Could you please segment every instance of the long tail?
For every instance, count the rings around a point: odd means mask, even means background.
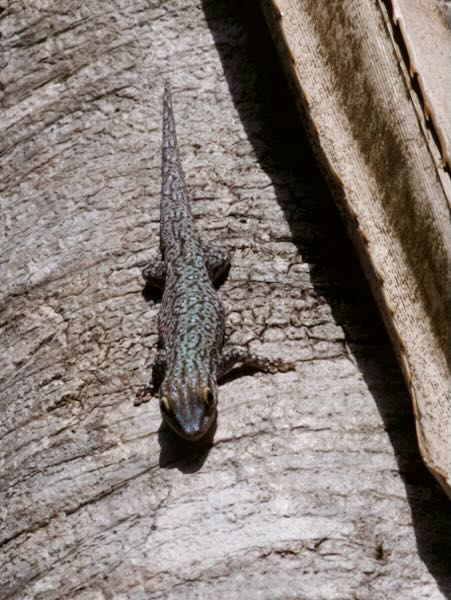
[[[182,239],[191,234],[193,227],[187,192],[178,149],[173,110],[172,106],[170,86],[166,82],[163,97],[163,128],[162,151],[162,189],[160,211],[160,245],[163,256],[169,257],[178,253]]]
[[[169,196],[171,202],[179,200],[187,201],[185,187],[185,181],[180,159],[177,141],[170,86],[167,81],[165,85],[163,99],[163,127],[162,150],[162,192],[163,198]]]

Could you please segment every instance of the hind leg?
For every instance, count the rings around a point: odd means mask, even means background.
[[[165,265],[160,256],[159,253],[155,253],[155,255],[142,271],[142,275],[146,282],[146,283],[155,288],[163,290],[164,288],[166,273]]]
[[[248,366],[263,372],[269,373],[284,372],[295,369],[294,363],[284,361],[280,359],[272,359],[256,354],[252,353],[247,350],[242,348],[233,347],[223,351],[218,368],[218,380],[222,378],[236,366],[240,364],[244,366]]]
[[[212,281],[215,282],[226,272],[230,265],[231,256],[229,251],[225,247],[213,244],[209,244],[203,247],[205,260],[208,272]]]

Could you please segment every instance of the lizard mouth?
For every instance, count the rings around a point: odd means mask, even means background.
[[[204,416],[200,424],[192,423],[182,426],[166,415],[164,415],[165,421],[178,436],[183,439],[190,442],[196,442],[201,440],[210,430],[216,419],[217,413],[216,409],[211,412],[211,413]]]

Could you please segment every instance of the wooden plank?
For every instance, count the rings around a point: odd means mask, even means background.
[[[451,96],[451,36],[442,12],[433,0],[391,0],[391,17],[394,25],[398,27],[406,51],[410,76],[417,81],[425,116],[433,129],[440,149],[442,161],[451,169]]]
[[[396,48],[386,5],[365,0],[346,0],[334,4],[333,10],[324,10],[323,4],[309,0],[271,0],[262,3],[318,157],[327,175],[392,339],[412,398],[421,453],[426,465],[451,497],[450,384],[451,228],[450,205],[446,190],[448,177],[441,167],[437,148],[432,147],[420,115],[418,98],[404,74],[406,69],[400,62],[403,49]],[[451,58],[444,53],[439,69],[450,68]]]

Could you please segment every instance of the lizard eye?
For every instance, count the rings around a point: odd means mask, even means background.
[[[160,404],[162,411],[169,415],[172,413],[172,409],[171,404],[169,400],[166,396],[162,396],[160,400]]]
[[[213,392],[209,387],[204,387],[202,393],[202,398],[207,407],[210,408],[214,406],[215,402],[215,400]]]

